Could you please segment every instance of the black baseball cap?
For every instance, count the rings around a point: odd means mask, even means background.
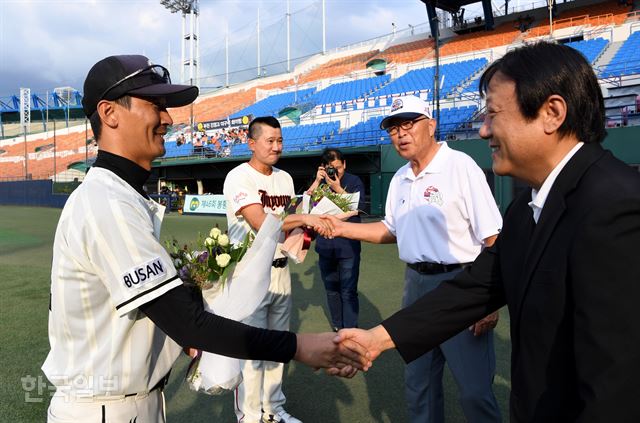
[[[198,96],[199,90],[196,86],[171,84],[171,80],[167,69],[160,65],[153,64],[147,57],[140,55],[119,55],[117,56],[110,56],[97,62],[89,71],[84,83],[84,92],[82,102],[85,115],[89,117],[96,111],[98,103],[102,100],[115,100],[125,95],[129,95],[145,97],[165,97],[167,107],[179,107],[192,103]]]

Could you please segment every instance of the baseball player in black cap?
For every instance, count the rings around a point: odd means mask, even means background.
[[[238,358],[285,362],[294,359],[315,367],[341,366],[344,376],[350,376],[369,361],[356,354],[334,344],[334,334],[304,334],[258,329],[205,312],[201,300],[183,285],[158,237],[165,208],[149,198],[143,189],[154,159],[164,155],[164,136],[172,120],[166,108],[186,105],[196,100],[198,87],[172,84],[167,69],[139,55],[110,56],[95,64],[88,73],[84,86],[83,108],[90,121],[99,146],[96,162],[82,183],[69,198],[62,212],[54,240],[49,321],[50,351],[42,369],[56,389],[48,410],[48,422],[107,422],[165,422],[163,389],[171,368],[183,345]]]

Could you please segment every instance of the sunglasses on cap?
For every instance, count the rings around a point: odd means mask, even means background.
[[[119,80],[106,89],[99,97],[99,101],[105,99],[110,92],[127,81],[133,78],[144,75],[146,77],[151,77],[152,82],[162,84],[171,84],[171,80],[169,72],[164,66],[155,64],[135,71]]]

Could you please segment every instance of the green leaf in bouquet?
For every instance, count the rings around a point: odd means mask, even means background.
[[[325,197],[331,201],[339,208],[344,212],[347,212],[351,210],[350,206],[351,204],[350,197],[339,194],[331,190],[327,184],[320,184],[311,194],[311,199],[313,204],[315,205]]]
[[[226,283],[228,276],[231,270],[231,269],[235,267],[235,264],[230,264],[224,268],[221,275],[220,276],[220,280],[223,285]]]
[[[245,236],[241,244],[240,248],[240,252],[239,259],[241,259],[244,255],[253,242],[254,236],[253,234],[250,230]]]

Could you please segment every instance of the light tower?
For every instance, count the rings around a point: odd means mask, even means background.
[[[25,180],[29,179],[28,168],[27,134],[30,132],[31,100],[31,94],[29,88],[20,88],[20,123],[23,131],[24,145],[24,164]]]
[[[160,0],[160,3],[166,8],[173,13],[181,12],[182,18],[181,60],[180,79],[182,84],[187,83],[199,86],[199,63],[200,55],[198,39],[199,29],[198,17],[199,11],[198,0]],[[185,59],[187,49],[189,58]],[[187,31],[187,16],[189,16],[188,27]]]

